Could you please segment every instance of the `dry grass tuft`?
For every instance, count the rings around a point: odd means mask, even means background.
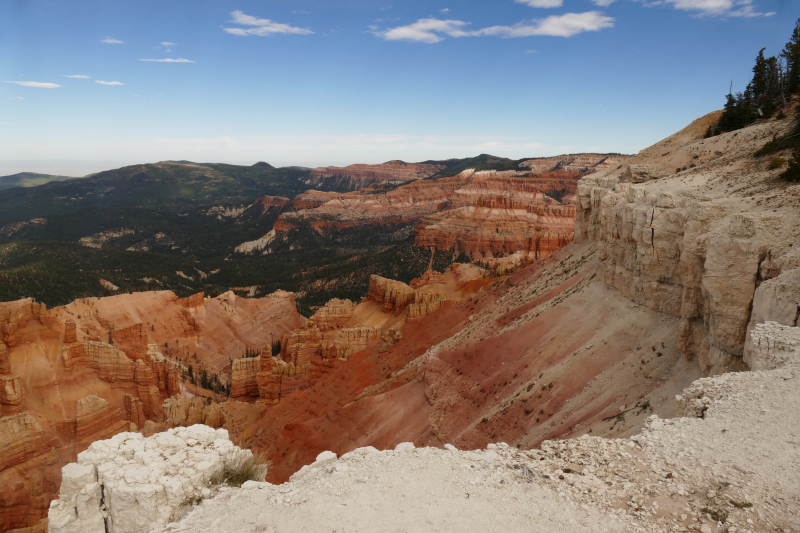
[[[254,453],[250,455],[234,452],[229,452],[224,459],[225,465],[222,471],[212,479],[212,485],[219,485],[223,484],[234,487],[239,487],[248,480],[264,482],[268,467],[268,460],[265,452]]]

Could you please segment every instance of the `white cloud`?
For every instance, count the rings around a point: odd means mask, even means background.
[[[700,17],[717,17],[715,16],[744,18],[767,17],[775,15],[775,12],[763,13],[757,11],[753,4],[752,0],[657,0],[657,1],[644,4],[649,6],[664,5],[670,5],[676,9],[691,12]]]
[[[195,61],[182,58],[173,59],[171,58],[166,58],[164,59],[141,59],[140,61],[149,62],[153,62],[174,63],[193,63]]]
[[[481,35],[494,35],[506,38],[512,38],[534,36],[547,36],[570,37],[587,31],[597,31],[614,26],[614,18],[608,17],[597,11],[581,13],[568,13],[561,15],[555,15],[542,19],[534,20],[529,23],[524,22],[511,26],[495,26],[480,30]]]
[[[5,83],[15,84],[26,87],[41,88],[45,88],[50,89],[62,87],[59,85],[54,83],[50,83],[27,81],[6,81]]]
[[[106,37],[108,38],[101,40],[101,42],[109,44],[124,44],[124,42],[119,40],[114,39],[110,37]]]
[[[591,0],[593,3],[600,7],[607,7],[609,6],[617,0]]]
[[[441,20],[433,18],[421,19],[410,25],[398,27],[383,31],[372,30],[374,34],[386,40],[402,40],[426,43],[436,43],[442,41],[447,36],[456,38],[463,37],[496,36],[507,38],[513,38],[535,36],[548,36],[571,37],[580,33],[613,27],[614,19],[596,11],[581,13],[567,13],[563,15],[555,15],[542,19],[537,19],[527,22],[522,22],[512,26],[495,26],[477,30],[469,30],[463,29],[471,23],[455,20]]]
[[[469,23],[456,20],[440,20],[433,18],[421,19],[414,23],[406,26],[401,26],[384,31],[375,33],[386,40],[404,40],[416,42],[431,43],[435,43],[439,42],[445,38],[442,34],[452,37],[460,37],[469,36],[470,34],[462,29],[465,26],[469,25]]]
[[[563,0],[515,0],[516,3],[524,4],[534,8],[555,8],[563,6]]]
[[[441,13],[447,13],[451,10],[449,8],[445,8],[438,11]]]
[[[90,79],[90,77],[89,76],[81,75],[63,75],[63,77],[79,79]]]
[[[252,35],[261,36],[265,36],[273,34],[298,34],[302,35],[313,34],[312,30],[305,28],[294,27],[287,24],[277,23],[267,19],[259,19],[237,10],[231,13],[234,23],[246,26],[253,26],[253,28],[222,28],[227,32],[234,35],[243,36]]]
[[[16,99],[24,100],[24,97],[19,96],[15,98],[18,98]]]
[[[173,46],[174,46],[178,43],[168,42],[161,42],[162,47],[163,46],[168,46],[166,47]]]
[[[116,81],[109,81],[111,82],[106,81],[96,80],[96,83],[103,85],[110,86],[120,86],[124,85],[123,83]]]

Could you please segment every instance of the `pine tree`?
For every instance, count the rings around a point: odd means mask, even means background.
[[[786,91],[790,94],[800,92],[800,19],[798,19],[791,38],[782,51],[781,55],[786,63],[786,78],[785,85]]]

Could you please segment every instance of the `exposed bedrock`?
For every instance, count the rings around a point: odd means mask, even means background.
[[[296,311],[293,295],[280,291],[261,299],[238,298],[231,292],[209,300],[202,293],[183,299],[168,291],[162,291],[83,299],[49,310],[29,299],[0,303],[0,502],[0,531],[31,527],[27,533],[37,532],[58,489],[61,467],[96,440],[109,438],[120,431],[141,431],[150,434],[165,428],[196,422],[218,427],[226,421],[222,407],[196,395],[215,396],[184,380],[191,353],[195,369],[219,373],[235,358],[306,322]],[[183,390],[195,396],[181,400]]]
[[[201,425],[175,429],[146,438],[137,433],[121,433],[108,440],[100,440],[78,455],[77,463],[70,463],[62,469],[62,483],[58,499],[53,501],[49,510],[49,533],[137,533],[146,532],[179,518],[193,502],[212,495],[211,489],[220,484],[224,470],[253,456],[250,451],[240,449],[231,443],[226,430],[217,430]]]
[[[742,131],[735,142],[743,144],[746,156],[723,158],[719,147],[728,146],[730,134],[702,140],[702,127],[714,114],[697,121],[690,127],[641,153],[630,161],[630,165],[583,178],[578,187],[576,241],[596,241],[598,245],[598,277],[627,297],[654,310],[681,318],[679,350],[689,359],[697,357],[704,372],[711,374],[747,368],[743,355],[756,289],[765,281],[796,265],[792,245],[797,243],[798,218],[796,209],[768,209],[761,205],[775,198],[774,177],[766,173],[758,173],[749,155],[759,147],[769,125],[755,126]],[[702,165],[694,174],[684,178],[662,177],[670,171],[650,162],[651,174],[662,175],[661,179],[646,178],[634,179],[634,174],[642,175],[637,162],[658,159],[654,153],[675,148],[676,140],[686,140],[693,127],[695,139],[677,148]],[[791,303],[778,303],[777,296],[783,290],[768,284],[762,297],[755,305],[754,313],[781,315],[786,322],[791,314]],[[736,195],[729,191],[734,184],[749,192]],[[734,175],[746,176],[736,181]]]

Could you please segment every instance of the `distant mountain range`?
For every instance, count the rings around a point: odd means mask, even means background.
[[[30,172],[23,172],[6,176],[0,176],[0,190],[16,187],[34,187],[56,181],[63,181],[77,179],[76,177],[42,174]]]
[[[472,158],[410,163],[391,161],[383,164],[340,167],[275,167],[263,161],[250,166],[174,161],[133,165],[92,174],[81,179],[52,180],[38,186],[0,189],[0,301],[32,296],[49,305],[65,304],[77,297],[107,294],[109,289],[100,283],[101,278],[124,292],[170,288],[183,297],[201,290],[212,296],[233,288],[257,287],[260,295],[279,289],[296,292],[300,311],[306,313],[333,298],[360,299],[372,273],[407,282],[433,267],[441,271],[455,261],[469,261],[460,250],[499,252],[509,247],[511,230],[488,209],[487,236],[470,230],[454,240],[452,224],[437,219],[424,249],[411,234],[421,217],[442,211],[452,212],[474,203],[480,195],[505,197],[492,203],[506,206],[503,218],[535,201],[559,206],[562,199],[573,194],[578,176],[615,160],[605,155],[561,156],[557,158],[514,160],[483,154]],[[462,175],[466,168],[489,172],[486,177]],[[564,213],[549,210],[547,220],[564,219]],[[496,181],[489,173],[499,171],[504,176]],[[546,188],[539,179],[549,171]],[[569,229],[562,230],[565,239],[571,238]],[[28,173],[16,176],[42,176]]]

